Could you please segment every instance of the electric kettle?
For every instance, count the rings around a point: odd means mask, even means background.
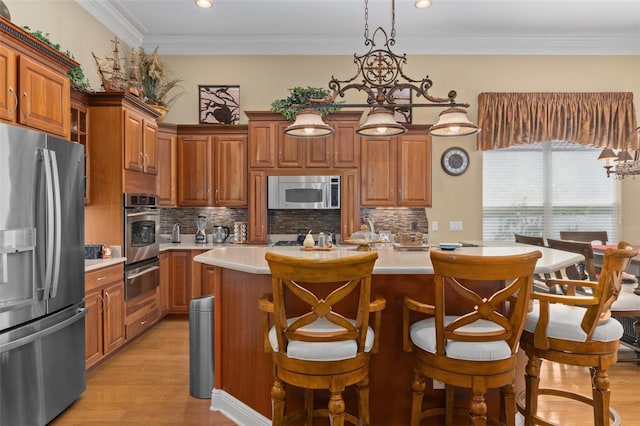
[[[218,225],[214,225],[213,228],[212,235],[212,239],[214,243],[224,243],[228,237],[230,233],[230,231],[229,227],[225,226]]]

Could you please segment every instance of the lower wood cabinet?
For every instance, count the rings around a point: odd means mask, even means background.
[[[191,299],[202,296],[202,264],[193,261],[193,258],[205,250],[173,250],[168,254],[170,255],[169,278],[169,305],[168,309],[169,313],[188,313]]]
[[[164,252],[159,255],[160,273],[160,282],[157,288],[158,313],[161,318],[167,315],[169,311],[170,283],[171,276],[170,269],[170,256],[169,252]]]
[[[103,358],[124,344],[125,340],[125,303],[124,299],[123,264],[111,266],[85,273],[85,304],[88,312],[85,321],[86,347],[86,367],[88,368],[94,365]]]

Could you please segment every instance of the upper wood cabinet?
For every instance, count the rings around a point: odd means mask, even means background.
[[[97,167],[96,173],[92,173],[92,197],[112,186],[117,185],[118,203],[121,204],[122,192],[156,194],[156,177],[158,170],[157,125],[155,119],[158,113],[140,99],[128,93],[120,92],[97,92],[91,95],[89,111],[92,118],[89,128],[92,145],[91,160],[93,167]]]
[[[157,143],[158,151],[157,155],[158,159],[158,171],[156,181],[156,193],[158,196],[159,205],[167,207],[175,207],[177,204],[177,138],[175,125],[171,125],[160,123],[158,127]]]
[[[212,153],[210,137],[199,135],[179,136],[177,140],[178,166],[178,204],[181,206],[209,206],[213,205],[212,190]]]
[[[339,112],[325,117],[325,121],[334,128],[335,133],[329,136],[317,138],[296,138],[285,135],[284,131],[290,124],[280,113],[252,111],[246,113],[249,118],[249,167],[264,169],[276,168],[289,169],[306,169],[357,168],[359,164],[360,149],[359,138],[355,131],[359,125],[361,112]]]
[[[5,121],[10,122],[17,122],[18,112],[18,97],[17,74],[16,55],[14,51],[0,44],[0,118]]]
[[[258,121],[254,114],[263,116],[263,113],[250,113],[246,112],[250,119],[249,126],[249,168],[271,168],[276,167],[276,131],[277,123],[274,121]],[[270,113],[271,119],[275,118],[274,114]]]
[[[65,73],[79,64],[31,35],[21,28],[3,19],[0,23],[0,120],[13,124],[19,124],[70,139],[70,81]]]
[[[214,201],[216,206],[232,207],[238,207],[247,206],[247,149],[248,143],[246,135],[222,135],[213,137],[214,175],[215,175],[214,184],[215,191],[214,196]]]
[[[353,234],[354,232],[359,231],[360,219],[359,175],[357,170],[349,170],[344,172],[341,182],[341,232],[344,238]]]
[[[416,128],[401,136],[386,138],[363,137],[361,144],[361,205],[367,207],[431,207],[431,138],[426,134],[426,130],[416,126]]]
[[[88,107],[89,99],[86,93],[73,90],[71,93],[70,123],[70,141],[79,143],[84,146],[85,151],[84,156],[85,200],[85,204],[89,204],[90,200],[89,196],[90,192],[90,181],[89,177],[90,173],[91,158],[90,153],[91,149],[89,135],[89,120]]]
[[[249,190],[248,213],[249,222],[248,225],[248,243],[262,244],[267,243],[268,232],[267,221],[267,175],[265,171],[249,171]]]
[[[150,118],[145,116],[130,109],[123,109],[124,137],[125,144],[124,157],[124,167],[129,170],[156,175],[158,169],[157,146],[157,125],[154,117]]]
[[[179,125],[177,142],[178,196],[178,206],[200,206],[243,207],[247,206],[247,154],[248,144],[245,126],[185,126]]]

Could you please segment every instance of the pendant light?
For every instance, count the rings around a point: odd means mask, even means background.
[[[372,137],[377,136],[386,137],[406,133],[406,128],[395,120],[393,112],[398,108],[433,107],[447,109],[441,113],[438,123],[428,132],[434,136],[458,136],[471,135],[479,132],[479,127],[470,121],[466,115],[466,109],[471,105],[456,102],[457,92],[449,89],[446,97],[437,97],[430,94],[429,90],[434,84],[428,77],[421,79],[413,79],[407,76],[402,67],[407,63],[406,54],[399,55],[391,51],[396,42],[395,13],[395,0],[391,1],[391,30],[390,35],[380,26],[370,35],[368,23],[368,0],[365,0],[365,26],[364,30],[365,46],[369,46],[369,51],[361,55],[354,54],[354,62],[357,68],[353,77],[343,80],[332,77],[328,86],[333,93],[320,102],[312,98],[311,93],[306,93],[304,102],[297,106],[299,113],[294,124],[288,127],[286,133],[298,137],[308,137],[309,133],[319,136],[326,135],[330,127],[323,122],[321,116],[311,117],[311,111],[322,108],[366,108],[371,111],[365,124],[357,130],[358,134]],[[367,95],[366,103],[336,103],[337,96],[344,97],[346,92],[354,90]],[[409,92],[409,99],[419,99],[425,102],[400,102],[399,94]],[[384,45],[379,47],[376,43],[377,36],[384,37]]]
[[[463,108],[448,108],[440,113],[438,122],[430,128],[429,133],[433,136],[449,137],[458,136],[463,136],[475,134],[479,132],[480,128],[468,119],[466,112]]]
[[[320,112],[313,109],[305,109],[297,113],[294,123],[287,127],[284,132],[289,136],[298,137],[321,137],[330,135],[334,133],[334,129],[327,125],[323,120]]]
[[[361,127],[356,130],[357,133],[364,136],[393,136],[405,133],[407,129],[395,120],[394,114],[392,110],[378,107],[373,109],[368,115],[367,120]]]

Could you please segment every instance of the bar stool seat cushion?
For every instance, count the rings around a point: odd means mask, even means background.
[[[465,360],[483,361],[503,359],[509,358],[512,354],[510,347],[506,341],[492,341],[483,343],[448,340],[446,344],[446,355],[450,358]],[[436,342],[435,321],[433,317],[415,322],[410,327],[410,336],[411,340],[415,345],[424,350],[431,353],[436,353]],[[491,321],[483,320],[479,320],[458,329],[458,332],[481,333],[485,333],[495,331],[504,331],[504,329]],[[457,318],[456,316],[446,315],[444,319],[444,325],[446,326]]]
[[[586,342],[587,336],[580,326],[586,311],[586,308],[561,304],[550,304],[549,309],[549,322],[547,328],[547,336],[551,338],[581,342]],[[594,341],[607,342],[619,340],[622,336],[624,331],[623,327],[615,318],[608,318],[600,322],[595,329],[591,339]],[[539,316],[539,305],[538,301],[534,301],[533,310],[527,314],[524,330],[528,332],[534,333]]]
[[[357,353],[357,344],[355,340],[349,340],[330,342],[309,342],[297,340],[290,340],[287,349],[287,356],[290,358],[312,361],[334,361],[355,358]],[[323,318],[318,318],[313,322],[299,329],[301,331],[323,333],[345,329]],[[374,331],[369,325],[366,335],[364,349],[365,352],[370,352],[374,341]],[[271,327],[269,331],[269,341],[274,352],[278,352],[278,347],[275,327]],[[287,319],[288,325],[292,324],[298,317]],[[355,325],[355,321],[351,319],[348,321]]]

